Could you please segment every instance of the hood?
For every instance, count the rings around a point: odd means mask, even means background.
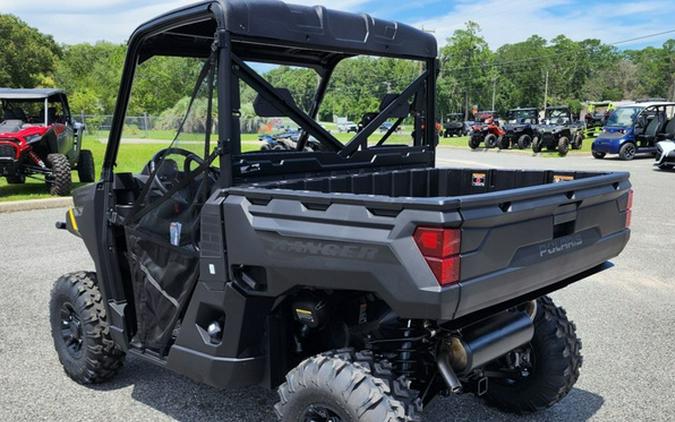
[[[50,129],[43,125],[27,125],[20,121],[8,120],[0,123],[0,138],[23,138],[30,137],[34,135],[43,135]]]
[[[566,126],[556,125],[542,125],[538,126],[538,129],[543,132],[555,132],[563,130]]]
[[[596,142],[601,141],[611,141],[621,139],[625,137],[627,135],[624,133],[620,132],[616,131],[618,132],[604,132],[601,134],[596,138]]]

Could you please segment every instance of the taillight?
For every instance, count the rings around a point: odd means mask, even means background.
[[[427,227],[418,227],[414,234],[414,240],[441,287],[459,282],[460,276],[460,261],[461,231],[458,229],[454,229]]]
[[[632,218],[632,211],[634,196],[634,192],[632,189],[628,191],[628,193],[626,210],[625,227],[628,228],[631,226]]]

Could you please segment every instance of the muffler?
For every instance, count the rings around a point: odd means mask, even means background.
[[[456,373],[465,374],[527,343],[532,339],[534,332],[533,318],[526,312],[518,311],[514,312],[503,312],[461,329],[461,335],[453,335],[448,341],[447,346],[442,348],[441,353],[445,354],[451,367]]]

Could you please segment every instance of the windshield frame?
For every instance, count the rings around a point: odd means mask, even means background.
[[[610,127],[614,127],[625,128],[634,126],[637,122],[639,117],[647,108],[640,106],[622,106],[624,107],[619,107],[612,111],[610,115],[607,119],[605,126]],[[619,112],[624,110],[633,110],[633,111],[630,123],[624,124],[619,124],[618,118],[615,119],[617,120],[614,124],[615,116],[619,116]]]

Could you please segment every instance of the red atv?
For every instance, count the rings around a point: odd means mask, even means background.
[[[506,134],[506,132],[494,118],[495,117],[489,116],[484,122],[473,125],[469,141],[469,145],[471,149],[475,149],[479,148],[480,144],[484,143],[486,148],[496,148]]]
[[[71,186],[71,170],[77,170],[80,182],[91,183],[95,178],[94,162],[91,151],[81,149],[84,125],[74,122],[71,116],[66,96],[63,91],[55,89],[12,89],[0,88],[0,177],[6,177],[8,184],[24,184],[27,177],[42,176],[52,195],[69,195]]]

